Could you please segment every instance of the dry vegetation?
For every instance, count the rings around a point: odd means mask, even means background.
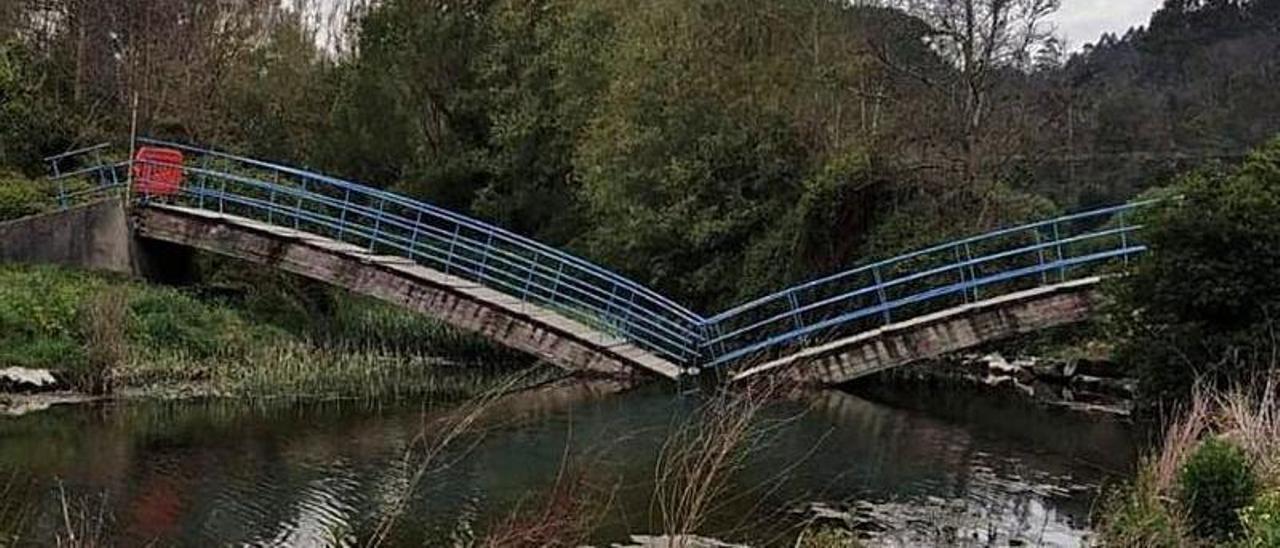
[[[1247,547],[1273,546],[1280,541],[1280,518],[1273,507],[1280,489],[1280,410],[1277,406],[1277,383],[1275,374],[1257,387],[1218,392],[1201,387],[1196,390],[1179,418],[1166,429],[1159,451],[1144,459],[1133,482],[1110,494],[1101,507],[1099,530],[1101,543],[1107,546],[1196,546],[1225,545]],[[1243,477],[1252,501],[1233,509],[1226,517],[1229,534],[1207,538],[1198,525],[1223,516],[1197,516],[1200,506],[1196,496],[1223,497],[1220,492],[1198,495],[1197,475],[1206,475],[1206,468],[1227,468],[1207,470],[1217,484],[1208,486],[1214,491],[1228,490],[1232,485],[1220,478]],[[1220,458],[1207,466],[1196,461],[1210,446],[1241,454],[1245,463],[1237,470]]]

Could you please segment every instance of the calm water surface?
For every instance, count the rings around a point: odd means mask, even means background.
[[[50,542],[62,531],[61,491],[76,509],[106,510],[105,532],[117,545],[284,545],[361,544],[402,493],[412,492],[403,518],[394,529],[390,544],[447,545],[466,541],[549,490],[568,455],[585,469],[597,489],[615,494],[594,541],[604,544],[660,529],[651,505],[654,462],[668,431],[695,411],[699,399],[652,387],[618,396],[589,397],[579,388],[524,395],[502,403],[479,437],[467,437],[442,458],[448,467],[424,476],[416,489],[407,490],[416,467],[415,440],[450,411],[452,406],[214,402],[132,402],[58,408],[18,418],[0,418],[0,471],[9,471],[26,487],[13,494],[36,511],[29,536],[38,544]],[[869,513],[890,517],[895,532],[881,542],[916,545],[942,529],[1050,546],[1077,546],[1087,534],[1088,515],[1100,484],[1129,471],[1134,459],[1133,435],[1124,424],[951,389],[923,388],[886,390],[865,398],[841,392],[826,392],[810,401],[780,404],[768,409],[763,445],[740,470],[705,531],[719,537],[759,544],[784,544],[795,520],[786,510],[816,502],[845,506],[858,503]]]

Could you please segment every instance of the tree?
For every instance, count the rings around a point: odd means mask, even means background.
[[[948,64],[942,71],[928,65],[922,66],[891,57],[882,49],[881,60],[895,69],[909,74],[948,97],[956,117],[954,138],[960,146],[965,178],[970,184],[979,178],[984,161],[982,147],[987,136],[988,120],[994,108],[992,94],[1001,82],[1001,73],[1008,70],[1024,71],[1030,69],[1035,54],[1053,38],[1052,28],[1045,19],[1059,8],[1060,0],[898,0],[891,3],[923,21],[928,28],[925,38],[934,50]]]
[[[1142,235],[1150,249],[1131,274],[1121,279],[1113,288],[1117,307],[1114,314],[1122,335],[1122,361],[1134,366],[1140,378],[1143,399],[1150,405],[1181,400],[1187,396],[1197,378],[1224,385],[1251,380],[1250,375],[1258,369],[1273,367],[1280,324],[1280,251],[1280,223],[1280,138],[1260,148],[1239,169],[1207,168],[1182,179],[1175,187],[1161,193],[1167,198],[1138,222],[1148,227]]]
[[[318,165],[377,187],[399,185],[397,189],[457,209],[467,210],[475,192],[485,184],[485,172],[480,164],[487,133],[484,105],[479,102],[473,59],[485,48],[484,28],[492,0],[390,0],[376,4],[357,21],[355,57],[338,69],[341,89],[331,116],[336,129],[322,145]]]

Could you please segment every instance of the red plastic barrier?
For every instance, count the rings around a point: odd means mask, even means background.
[[[182,168],[184,158],[181,151],[174,149],[154,147],[143,147],[137,150],[132,170],[135,192],[148,196],[169,196],[177,194],[181,186],[184,175]]]

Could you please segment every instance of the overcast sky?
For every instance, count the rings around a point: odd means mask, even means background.
[[[1150,16],[1162,2],[1161,0],[1063,0],[1061,9],[1052,19],[1058,27],[1059,33],[1067,38],[1070,49],[1077,50],[1087,43],[1095,43],[1103,33],[1113,32],[1119,35],[1133,26],[1145,26],[1149,20]]]

